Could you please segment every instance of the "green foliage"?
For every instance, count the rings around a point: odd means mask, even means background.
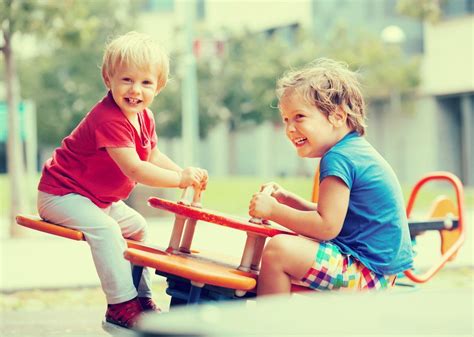
[[[360,71],[365,95],[368,99],[388,97],[393,90],[406,94],[419,84],[419,59],[405,57],[397,47],[384,45],[380,38],[363,31],[349,31],[348,27],[339,24],[327,38],[316,37],[301,29],[294,30],[292,34],[279,34],[277,30],[273,35],[246,32],[238,34],[228,32],[223,56],[197,59],[200,135],[204,138],[210,129],[221,120],[227,122],[232,130],[269,120],[276,123],[280,120],[274,88],[277,80],[288,69],[301,66],[319,57],[328,57],[347,62],[352,69]],[[34,32],[41,44],[40,53],[34,60],[19,60],[18,65],[23,97],[35,101],[38,114],[38,131],[40,143],[57,145],[64,136],[73,129],[84,115],[105,93],[99,70],[104,43],[109,37],[132,29],[140,4],[135,1],[121,1],[119,7],[116,0],[86,1],[69,0],[57,1],[12,0],[18,27],[22,26],[21,32]],[[181,80],[178,67],[181,55],[179,49],[171,52],[171,78],[167,86],[155,100],[151,108],[155,114],[159,134],[163,137],[178,137],[181,133]],[[5,2],[1,2],[0,18],[5,15]]]
[[[229,122],[231,129],[236,129],[248,123],[260,123],[266,120],[279,121],[274,92],[275,83],[282,70],[287,68],[289,64],[287,56],[290,51],[290,46],[277,37],[268,39],[260,35],[247,33],[231,37],[226,44],[226,53],[219,59],[205,60],[200,63],[199,89],[201,102],[209,110],[210,120],[214,121],[219,120],[225,120]]]
[[[416,18],[423,21],[427,21],[432,23],[436,22],[440,19],[442,12],[441,7],[441,3],[446,1],[440,0],[418,0],[415,5],[412,0],[398,0],[396,8],[398,12],[402,14],[407,16]]]
[[[287,36],[274,34],[270,37],[263,34],[244,33],[240,35],[232,35],[228,38],[225,55],[218,59],[204,60],[200,62],[199,83],[199,93],[201,104],[203,101],[214,119],[228,121],[232,129],[238,129],[250,123],[260,123],[267,120],[277,123],[280,119],[274,88],[277,80],[287,69],[299,67],[319,57],[328,57],[348,63],[353,70],[360,72],[365,96],[368,100],[386,98],[394,91],[404,93],[412,91],[419,83],[419,59],[415,57],[409,58],[404,55],[398,46],[389,46],[383,43],[380,38],[364,31],[350,31],[345,25],[338,25],[326,39],[317,38],[302,29],[297,30],[289,40]]]
[[[359,72],[365,95],[368,100],[376,98],[388,97],[392,91],[404,92],[408,92],[418,86],[420,82],[419,72],[420,62],[419,57],[413,57],[409,58],[403,54],[399,46],[385,44],[376,36],[364,31],[349,34],[348,28],[344,26],[338,26],[325,44],[324,54],[331,58],[343,61],[349,64],[352,69]]]
[[[19,71],[23,97],[31,99],[36,103],[38,126],[38,134],[41,144],[59,144],[60,140],[74,128],[87,112],[106,92],[100,74],[100,62],[105,43],[111,36],[131,30],[136,13],[124,1],[119,7],[115,0],[104,0],[95,2],[69,1],[61,2],[53,1],[56,6],[52,6],[55,11],[61,10],[62,16],[56,18],[56,25],[43,34],[37,33],[38,40],[49,42],[48,49],[34,59],[25,60],[19,63]],[[49,37],[56,43],[51,43]]]
[[[0,21],[2,24],[2,30],[14,33],[27,33],[44,34],[60,22],[63,14],[71,1],[67,1],[59,2],[51,0],[38,1],[36,0],[4,0],[0,2]]]
[[[179,136],[181,133],[181,101],[180,82],[178,78],[171,77],[166,86],[156,98],[152,104],[151,108],[155,115],[156,126],[158,135],[161,137],[171,138]],[[175,71],[175,63],[172,61],[170,72],[172,75]]]

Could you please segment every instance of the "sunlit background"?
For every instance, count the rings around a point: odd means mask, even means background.
[[[181,165],[198,165],[207,169],[215,182],[230,176],[254,177],[256,184],[272,179],[297,178],[309,192],[317,162],[298,158],[284,135],[274,92],[276,80],[288,69],[300,66],[318,57],[328,57],[347,62],[350,68],[359,72],[368,106],[368,139],[393,167],[403,185],[410,185],[428,171],[445,170],[458,175],[466,186],[474,185],[473,152],[474,99],[473,40],[473,2],[468,0],[418,0],[383,0],[211,1],[135,0],[63,1],[4,0],[0,3],[3,36],[0,83],[0,170],[2,220],[7,227],[14,215],[22,210],[34,211],[35,187],[42,164],[96,102],[106,93],[99,71],[104,44],[111,38],[131,30],[148,33],[161,42],[171,57],[171,79],[152,107],[157,123],[160,149]]]
[[[246,217],[249,199],[262,183],[275,180],[299,195],[310,198],[317,161],[298,158],[292,146],[285,138],[274,92],[276,80],[288,69],[301,66],[321,56],[346,62],[351,69],[359,73],[368,107],[368,139],[393,167],[401,182],[406,196],[415,182],[428,172],[442,170],[452,172],[461,179],[466,189],[467,226],[470,234],[457,261],[462,273],[444,270],[436,286],[451,288],[457,285],[472,287],[472,233],[474,201],[474,5],[472,0],[296,0],[292,1],[246,0],[0,0],[0,227],[1,251],[0,286],[2,292],[38,288],[42,291],[0,295],[0,307],[20,311],[12,320],[20,337],[22,322],[29,322],[24,310],[35,310],[33,320],[46,322],[53,316],[39,311],[60,305],[93,307],[89,322],[100,331],[95,319],[103,314],[103,300],[87,246],[45,235],[28,239],[33,233],[15,224],[14,216],[19,213],[35,213],[36,188],[43,163],[97,101],[107,94],[100,75],[103,49],[107,41],[118,35],[134,30],[150,34],[164,46],[171,58],[170,81],[151,107],[156,118],[160,149],[182,166],[194,165],[206,168],[210,175],[209,186],[202,199],[205,207]],[[153,239],[167,243],[169,228],[161,217],[170,215],[147,206],[147,197],[154,195],[176,200],[175,191],[138,186],[127,202],[147,217]],[[195,241],[198,246],[207,248],[211,245],[232,254],[245,238],[235,244],[236,235],[203,223]],[[440,192],[454,194],[445,186],[436,186],[421,197],[418,205],[425,211]],[[158,302],[165,302],[163,282],[158,284]],[[75,290],[46,293],[43,289],[71,288]],[[64,320],[70,327],[82,320]],[[430,263],[433,256],[431,249],[424,260]]]

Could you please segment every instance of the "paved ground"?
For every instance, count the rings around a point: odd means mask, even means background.
[[[17,309],[5,308],[0,317],[0,337],[66,337],[70,336],[79,337],[108,336],[101,328],[101,320],[103,316],[105,307],[100,289],[96,288],[52,291],[47,292],[49,296],[26,300]],[[474,289],[472,281],[474,277],[474,268],[463,267],[465,268],[454,268],[445,269],[429,283],[419,287],[419,291],[427,290],[441,294],[453,289],[453,285],[458,289],[463,289],[470,298],[472,303]],[[155,298],[161,307],[167,310],[168,298],[164,294],[163,284],[155,284]],[[22,296],[37,297],[29,291],[3,295],[3,299],[8,298],[10,302],[15,298],[22,302]],[[456,308],[444,308],[438,307],[432,309],[438,312],[437,317],[441,316],[438,311],[447,310],[456,310]],[[399,291],[413,291],[410,289],[398,288]],[[405,307],[401,306],[399,310],[404,311]],[[424,313],[425,321],[428,314]],[[405,306],[410,307],[408,301]]]
[[[18,311],[2,313],[1,320],[1,336],[8,337],[63,337],[70,336],[79,337],[108,336],[110,335],[101,329],[100,318],[103,313],[103,308],[95,307],[90,307],[85,309],[69,309],[65,310],[59,309],[51,309],[39,311]]]

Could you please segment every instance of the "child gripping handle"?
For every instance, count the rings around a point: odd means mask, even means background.
[[[149,107],[155,98],[165,86],[168,78],[169,64],[168,57],[161,47],[147,35],[135,32],[130,32],[112,40],[105,48],[101,70],[102,77],[107,90],[105,95],[84,117],[74,130],[66,137],[44,165],[38,189],[38,210],[41,217],[48,221],[83,232],[90,247],[95,266],[108,304],[105,317],[108,322],[131,329],[135,324],[143,311],[159,311],[152,299],[149,271],[145,269],[137,290],[133,285],[130,262],[124,259],[123,254],[127,246],[124,238],[142,241],[147,239],[147,227],[145,218],[124,203],[137,183],[155,187],[183,188],[194,186],[206,187],[208,175],[206,170],[195,167],[182,168],[166,155],[159,150],[154,117]]]
[[[319,291],[345,289],[382,289],[390,287],[398,273],[410,268],[413,262],[412,249],[402,193],[397,177],[390,166],[365,138],[366,120],[365,106],[357,75],[343,63],[328,59],[318,59],[302,68],[288,72],[277,82],[277,93],[281,115],[287,137],[301,158],[320,158],[319,199],[317,204],[310,202],[274,183],[265,184],[272,187],[271,196],[260,192],[255,194],[250,201],[249,212],[251,216],[271,220],[297,233],[302,236],[279,235],[271,239],[264,249],[257,291],[258,295],[289,293],[292,281],[296,280],[308,287]]]

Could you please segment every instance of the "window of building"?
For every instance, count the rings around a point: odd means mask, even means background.
[[[442,9],[443,16],[447,18],[462,16],[466,15],[470,15],[474,13],[474,0],[449,0],[444,2],[443,2],[441,7]]]
[[[203,21],[205,18],[205,0],[197,0],[196,5],[196,20],[201,21]]]

